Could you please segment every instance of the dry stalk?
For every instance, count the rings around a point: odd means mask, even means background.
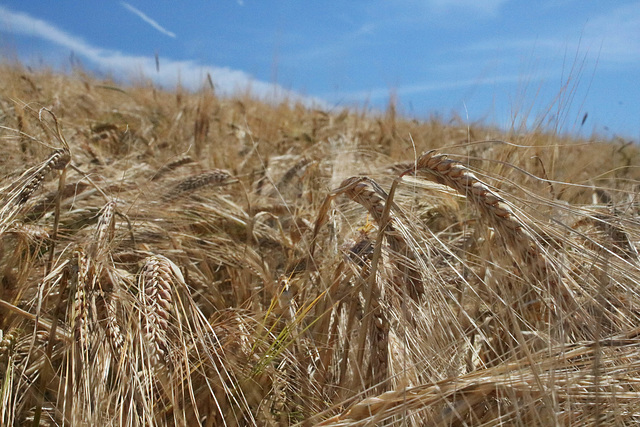
[[[210,126],[211,112],[213,100],[212,96],[203,96],[199,101],[197,108],[194,126],[194,134],[195,150],[197,157],[201,156],[209,132]]]
[[[54,220],[53,229],[51,235],[51,244],[49,248],[49,260],[46,272],[47,273],[53,269],[55,252],[56,245],[58,238],[58,232],[60,220],[61,208],[61,195],[64,188],[66,177],[66,173],[67,171],[65,162],[65,166],[62,170],[59,177],[58,188],[58,193],[55,200],[54,215]]]
[[[36,220],[42,217],[47,212],[54,207],[59,193],[61,201],[78,195],[85,191],[90,185],[83,181],[66,184],[62,192],[54,191],[48,193],[42,197],[32,206],[29,209],[26,213],[30,220]]]
[[[349,314],[345,324],[347,332],[351,329],[359,303],[359,298],[347,298],[351,290],[349,284],[354,278],[365,277],[370,274],[371,258],[373,251],[373,244],[366,232],[363,232],[358,241],[353,245],[343,250],[344,258],[334,270],[330,287],[326,292],[325,302],[318,311],[322,317],[317,323],[315,332],[316,338],[320,343],[320,373],[319,377],[324,385],[335,353],[337,349],[336,344],[340,322],[340,312],[343,306],[351,301],[353,309],[349,310]],[[373,332],[372,342],[384,342],[385,330],[388,337],[388,320],[374,315],[375,319],[373,320],[375,328]],[[378,369],[388,363],[384,347],[382,353],[378,357],[377,369],[369,373],[369,382],[376,384],[381,383],[384,379],[385,369]],[[341,377],[339,385],[346,374],[347,358],[345,357],[341,362],[338,376]],[[345,354],[349,354],[349,340],[346,339],[343,350]],[[334,319],[331,329],[330,324],[332,316],[332,310]],[[372,363],[369,368],[374,368]]]
[[[43,330],[50,331],[52,330],[52,323],[44,319],[26,311],[20,308],[1,299],[0,300],[0,308],[10,311],[12,313],[30,321],[32,321],[36,324],[38,328],[42,328]],[[71,334],[64,330],[61,331],[58,327],[57,336],[63,339],[68,342],[71,342],[72,340]]]
[[[428,425],[458,425],[463,422],[478,424],[478,419],[487,416],[487,405],[492,402],[502,406],[501,412],[510,416],[516,422],[533,415],[536,425],[545,424],[545,418],[539,415],[555,417],[563,425],[582,411],[593,407],[594,398],[600,394],[603,404],[601,408],[608,412],[607,416],[617,415],[630,421],[636,417],[637,402],[640,392],[635,379],[640,369],[637,359],[626,359],[638,351],[638,339],[626,337],[613,337],[597,342],[586,342],[576,345],[546,349],[535,357],[535,365],[526,360],[519,360],[434,383],[390,391],[366,398],[352,405],[341,413],[318,424],[327,426],[350,425],[370,425],[384,422],[393,418],[415,414],[432,414],[427,418],[421,418]],[[598,358],[598,351],[603,351],[602,370],[599,378],[592,374],[594,361]],[[486,425],[498,425],[501,416],[492,411],[497,418],[489,418]],[[553,389],[553,401],[546,402],[544,397]],[[554,406],[561,411],[556,415],[550,414]],[[621,359],[628,362],[621,366]],[[563,407],[572,409],[563,412]]]

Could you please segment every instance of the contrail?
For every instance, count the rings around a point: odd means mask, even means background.
[[[175,33],[167,30],[159,24],[144,13],[131,5],[123,1],[121,2],[122,6],[138,16],[144,21],[160,32],[172,38],[176,38]]]

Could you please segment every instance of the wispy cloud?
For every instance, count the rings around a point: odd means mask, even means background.
[[[619,62],[628,62],[633,61],[637,63],[640,56],[640,39],[638,29],[640,29],[640,1],[632,4],[621,6],[609,13],[600,16],[588,22],[585,28],[585,34],[589,42],[600,48],[601,44],[601,54],[604,55],[604,59]]]
[[[325,61],[330,60],[339,55],[345,54],[354,50],[363,45],[370,43],[367,39],[374,34],[377,28],[375,24],[371,23],[364,23],[355,29],[344,33],[335,37],[331,40],[315,47],[305,46],[295,52],[289,53],[285,59],[291,63],[299,63],[300,61],[321,60]]]
[[[387,18],[394,16],[398,19],[411,21],[415,20],[424,21],[425,18],[429,20],[440,20],[445,15],[452,18],[452,22],[446,23],[457,23],[462,17],[466,21],[469,17],[478,18],[493,18],[497,16],[503,7],[509,0],[391,0],[387,3],[389,16]]]
[[[516,83],[529,83],[546,79],[552,77],[552,73],[544,72],[532,74],[511,74],[486,77],[431,82],[406,85],[402,85],[396,88],[391,87],[379,88],[368,90],[346,92],[342,92],[332,95],[335,98],[339,98],[346,101],[352,101],[375,100],[389,97],[391,93],[402,96],[407,96],[430,92],[445,91],[462,88],[499,84]]]
[[[609,12],[596,17],[589,21],[581,28],[576,25],[568,30],[563,26],[554,34],[547,34],[543,37],[500,39],[486,40],[471,44],[458,50],[470,53],[480,53],[488,51],[497,51],[509,56],[519,52],[533,52],[537,55],[549,58],[570,55],[583,56],[604,63],[637,63],[640,56],[640,39],[637,32],[640,27],[640,1],[633,4],[621,6]],[[571,38],[566,37],[567,32],[576,35]]]
[[[489,15],[495,15],[507,0],[485,0],[481,1],[475,0],[429,0],[426,2],[430,7],[430,8],[438,12],[457,12],[464,10],[470,12],[478,13],[478,12]]]
[[[169,31],[163,27],[157,22],[141,11],[128,3],[123,1],[121,5],[125,8],[139,17],[145,22],[160,32],[172,38],[177,38],[174,32]]]
[[[190,89],[197,89],[203,85],[209,73],[218,93],[226,95],[248,90],[255,96],[276,102],[289,100],[319,107],[327,107],[327,103],[320,99],[305,96],[277,85],[257,80],[245,72],[224,67],[199,64],[193,60],[179,61],[164,58],[159,73],[156,69],[156,57],[128,55],[118,51],[104,49],[90,45],[80,38],[67,33],[43,20],[35,18],[25,13],[15,12],[0,6],[0,31],[25,36],[38,38],[73,51],[75,55],[86,59],[104,71],[112,72],[124,77],[144,76],[163,86],[172,87],[179,83]]]

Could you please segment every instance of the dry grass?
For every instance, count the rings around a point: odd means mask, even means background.
[[[0,224],[0,424],[7,425],[449,425],[636,425],[640,420],[640,294],[637,147],[618,141],[574,139],[540,131],[521,134],[434,120],[423,122],[401,120],[393,107],[380,116],[353,111],[317,111],[290,104],[266,105],[246,97],[222,100],[210,92],[165,92],[147,84],[125,88],[77,72],[68,76],[4,65],[0,70],[0,132],[3,142]]]

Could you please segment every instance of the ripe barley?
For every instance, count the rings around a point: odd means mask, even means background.
[[[390,218],[387,224],[382,223],[382,216],[388,196],[384,190],[373,180],[367,177],[351,177],[343,181],[338,189],[333,193],[342,193],[365,208],[374,219],[379,227],[384,228],[384,234],[393,253],[397,269],[400,273],[394,283],[406,283],[407,291],[412,299],[417,300],[425,292],[420,272],[415,264],[415,254],[397,229],[399,219],[390,211]]]
[[[304,157],[297,162],[288,170],[284,174],[277,184],[275,188],[280,189],[289,184],[294,177],[302,170],[308,166],[311,162],[308,158]]]
[[[161,362],[166,356],[169,349],[168,332],[173,312],[173,269],[171,263],[166,257],[159,255],[153,255],[146,260],[139,276],[139,297],[142,303],[143,325],[145,337],[150,352],[149,359],[153,367]]]
[[[17,204],[24,204],[39,187],[48,172],[52,170],[60,170],[64,169],[71,159],[70,154],[66,149],[58,149],[51,153],[49,157],[37,167],[27,179],[24,185],[20,189],[16,196],[17,200]]]
[[[78,250],[74,253],[77,266],[77,278],[75,295],[73,307],[74,334],[76,342],[83,353],[89,348],[89,318],[88,313],[89,307],[88,296],[90,276],[90,259],[82,250]]]
[[[468,168],[458,161],[450,159],[444,154],[436,154],[435,149],[423,154],[417,161],[416,165],[402,172],[401,176],[411,173],[416,173],[438,183],[452,188],[472,202],[480,211],[483,216],[488,219],[509,245],[525,259],[537,268],[545,265],[544,256],[526,224],[519,219],[503,197],[492,190],[475,176]]]
[[[40,186],[49,171],[54,170],[59,170],[64,169],[70,160],[70,155],[68,151],[63,149],[53,151],[46,160],[24,172],[17,180],[2,190],[6,193],[1,202],[2,206],[0,209],[0,226],[4,226],[10,223],[20,211],[23,206]]]
[[[154,181],[159,179],[168,173],[184,165],[189,164],[195,162],[190,156],[186,155],[178,158],[165,165],[159,169],[156,173],[150,180]]]
[[[0,372],[5,373],[15,347],[16,342],[18,337],[24,332],[16,328],[11,328],[7,333],[3,333],[0,342]]]
[[[411,173],[415,173],[428,179],[452,188],[465,197],[477,207],[483,217],[487,219],[515,255],[522,272],[535,282],[545,283],[545,288],[551,290],[551,296],[554,301],[553,306],[557,303],[566,308],[574,304],[574,298],[571,291],[564,282],[560,270],[554,263],[553,259],[548,257],[539,243],[534,237],[529,225],[518,218],[504,198],[492,190],[464,165],[458,161],[450,159],[444,154],[436,154],[435,150],[431,150],[420,156],[415,165],[401,173],[400,177]],[[529,315],[534,317],[539,316],[538,309],[532,306]],[[538,291],[538,287],[528,287],[544,298]]]
[[[225,185],[237,182],[237,180],[231,176],[229,172],[217,169],[212,171],[189,177],[179,182],[167,193],[163,196],[163,200],[167,201],[175,198],[179,196],[202,188],[208,186],[218,186]]]
[[[35,224],[14,223],[11,228],[7,229],[7,233],[14,233],[25,236],[28,239],[32,241],[45,241],[50,238],[50,234],[45,228]]]
[[[117,313],[117,301],[112,294],[108,299],[105,295],[103,301],[106,313],[105,320],[105,330],[113,351],[116,356],[120,356],[123,352],[125,341],[124,335],[119,323]]]
[[[108,247],[113,238],[114,228],[115,227],[114,216],[117,204],[117,200],[110,200],[103,208],[98,222],[94,240],[92,243],[91,254],[93,259],[98,259]]]

